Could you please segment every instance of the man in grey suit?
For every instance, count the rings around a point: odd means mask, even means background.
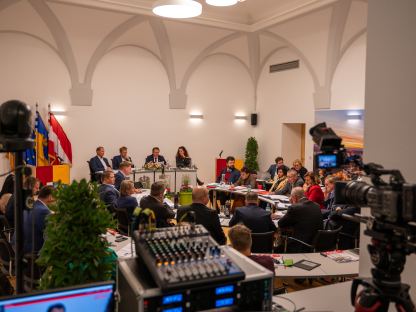
[[[303,179],[299,177],[297,171],[292,169],[288,171],[287,175],[288,181],[284,187],[280,190],[274,193],[274,194],[279,195],[284,195],[288,196],[292,193],[291,192],[294,187],[302,187],[304,183]]]

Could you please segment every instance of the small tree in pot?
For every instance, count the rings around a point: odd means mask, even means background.
[[[257,141],[254,137],[250,137],[247,142],[245,156],[245,166],[252,172],[256,172],[259,170],[259,166],[257,161],[258,153],[258,145]]]
[[[37,264],[47,268],[41,278],[40,288],[45,289],[68,286],[112,279],[111,278],[114,263],[110,260],[112,252],[108,249],[109,244],[101,235],[106,233],[106,229],[115,225],[111,215],[98,195],[98,188],[96,184],[90,184],[82,179],[79,183],[75,181],[69,186],[60,185],[55,193],[56,203],[52,209],[55,213],[49,215],[45,232],[47,238],[40,254]]]

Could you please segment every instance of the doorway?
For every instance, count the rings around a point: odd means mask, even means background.
[[[292,162],[296,159],[300,159],[302,162],[302,164],[305,164],[305,133],[306,125],[303,123],[284,123],[282,129],[282,138],[281,142],[282,146],[281,151],[286,164],[290,167],[292,166]]]

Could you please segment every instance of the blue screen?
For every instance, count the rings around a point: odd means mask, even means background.
[[[0,311],[9,312],[30,312],[47,311],[54,306],[56,308],[51,311],[58,312],[64,311],[67,312],[85,311],[94,312],[105,312],[110,311],[110,306],[113,296],[113,285],[95,286],[84,288],[61,291],[44,293],[22,297],[11,298],[0,301]]]
[[[229,285],[229,286],[220,287],[216,288],[215,293],[216,295],[220,295],[224,294],[233,293],[234,291],[234,287],[233,285]]]
[[[324,154],[322,155],[318,155],[318,167],[321,168],[336,168],[337,166],[337,155],[333,154],[329,155]]]
[[[182,302],[183,300],[183,295],[181,294],[175,294],[177,295],[172,295],[163,297],[162,302],[163,305],[166,305],[174,303]]]
[[[218,308],[222,307],[229,306],[233,305],[234,301],[234,298],[223,298],[225,299],[220,299],[216,300],[216,302],[215,307]]]
[[[161,312],[181,312],[183,311],[182,307],[179,307],[175,308],[165,309]]]

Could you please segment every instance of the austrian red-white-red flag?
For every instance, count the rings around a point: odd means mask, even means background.
[[[50,123],[49,135],[48,148],[48,152],[50,159],[50,165],[58,165],[62,163],[72,164],[72,150],[71,143],[65,133],[63,129],[57,120],[53,113],[50,113],[49,123]]]

